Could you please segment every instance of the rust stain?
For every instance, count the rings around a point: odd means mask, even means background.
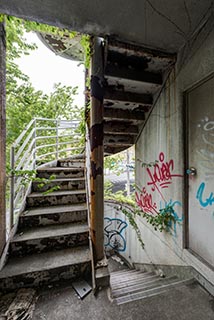
[[[93,76],[92,74],[91,79],[91,96],[95,98],[101,102],[101,103],[103,102],[104,94],[104,84],[102,80],[97,76]]]
[[[96,179],[97,175],[102,175],[103,173],[103,168],[99,166],[100,167],[97,167],[95,162],[92,160],[91,163],[91,177],[92,175],[93,179]]]
[[[98,147],[103,145],[103,121],[102,123],[94,124],[90,129],[90,135],[91,151],[93,152],[95,148],[99,148]]]

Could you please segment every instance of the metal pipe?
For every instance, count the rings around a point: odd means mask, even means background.
[[[91,237],[94,249],[95,256],[94,257],[96,263],[104,258],[104,187],[103,164],[104,149],[103,146],[103,108],[104,86],[104,76],[103,53],[103,42],[101,38],[95,37],[92,41],[92,46],[91,77],[91,99],[90,122],[90,143],[91,147],[90,158],[90,189],[91,195],[90,219]]]
[[[15,167],[15,150],[14,146],[12,146],[10,151],[10,161],[11,173],[10,194],[10,230],[11,230],[14,224],[14,200],[15,196],[14,192],[15,186],[15,171],[14,173]]]
[[[0,23],[0,256],[2,251],[5,244],[6,238],[6,180],[6,151],[5,147],[6,143],[6,111],[5,113],[6,105],[6,35],[4,23]]]

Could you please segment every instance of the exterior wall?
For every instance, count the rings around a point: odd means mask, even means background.
[[[183,124],[184,96],[184,92],[214,72],[214,30],[209,31],[204,29],[200,37],[192,46],[192,50],[185,54],[186,47],[180,53],[177,64],[166,82],[165,87],[160,95],[136,145],[136,180],[138,199],[141,198],[141,206],[143,210],[152,214],[169,204],[173,206],[178,221],[170,232],[163,232],[155,231],[143,218],[139,217],[138,222],[145,245],[145,251],[138,246],[136,246],[132,253],[132,262],[139,263],[149,263],[171,265],[191,265],[207,279],[214,284],[214,273],[209,267],[198,259],[185,248],[184,238],[185,218],[185,205],[186,197],[184,185],[184,128]],[[148,168],[142,167],[142,163],[151,163],[158,159],[158,165],[162,176],[161,181],[157,181],[154,172],[154,166]],[[169,179],[164,179],[168,175]]]
[[[124,209],[129,210],[128,206],[123,206],[117,202],[108,200],[109,201],[105,201],[104,210],[104,241],[105,251],[111,253],[113,250],[119,253],[121,257],[122,257],[128,262],[129,262],[131,266],[133,261],[132,257],[133,247],[133,243],[138,242],[135,232],[133,228],[130,224],[128,219],[122,211],[123,207]],[[137,246],[141,246],[138,243]]]

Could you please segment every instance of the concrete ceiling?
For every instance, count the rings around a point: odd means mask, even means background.
[[[180,47],[186,43],[190,37],[201,25],[204,20],[208,19],[212,11],[213,1],[209,0],[124,0],[91,0],[89,1],[79,0],[0,0],[0,12],[36,21],[70,29],[76,31],[93,35],[113,35],[117,38],[127,41],[132,41],[148,47],[164,50],[168,52],[177,52]]]

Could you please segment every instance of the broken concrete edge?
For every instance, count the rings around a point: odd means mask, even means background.
[[[108,287],[109,287],[110,281],[110,274],[108,268],[108,261],[105,255],[104,258],[102,260],[98,261],[95,267],[95,276],[96,290],[94,290],[94,294],[96,293],[97,289]]]
[[[95,277],[96,285],[96,289],[109,287],[110,281],[110,274],[108,268],[108,266],[102,266],[104,267],[100,267],[95,270]]]

